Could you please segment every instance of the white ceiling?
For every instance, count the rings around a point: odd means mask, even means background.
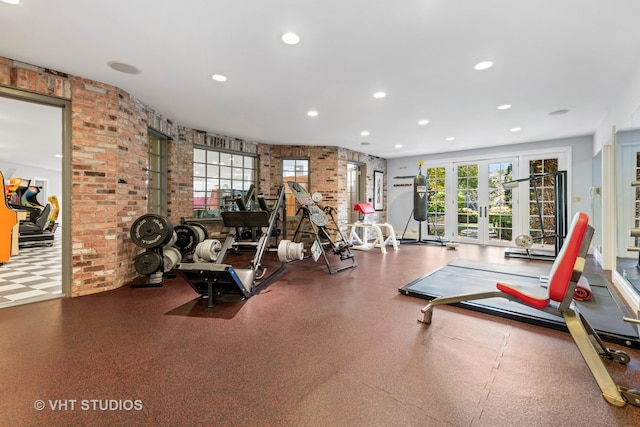
[[[28,165],[33,167],[61,171],[62,163],[60,156],[62,152],[62,112],[61,108],[23,101],[0,96],[0,167],[5,179],[11,178],[16,165]],[[12,165],[10,169],[5,170],[6,164]]]
[[[265,143],[288,144],[336,145],[386,158],[391,158],[592,134],[623,93],[640,66],[640,0],[250,0],[113,0],[98,3],[84,0],[23,0],[16,6],[0,3],[0,56],[115,85],[130,93],[175,123],[192,128]],[[139,74],[124,74],[106,66],[111,61],[127,63],[140,70]],[[302,37],[298,46],[285,45],[279,37],[290,30]],[[475,63],[490,60],[496,65],[484,71],[473,70]],[[214,72],[228,77],[223,84],[210,79]],[[373,99],[375,91],[386,91],[385,99]],[[569,113],[555,116],[548,113],[565,108]],[[310,109],[320,112],[314,119],[306,115]],[[512,109],[498,110],[496,106],[511,103]],[[34,119],[28,129],[35,130],[41,123]],[[421,118],[431,121],[425,126],[416,124]],[[6,108],[0,103],[0,114],[7,114]],[[370,136],[359,135],[365,129]]]

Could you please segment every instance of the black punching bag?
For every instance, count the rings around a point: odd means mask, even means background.
[[[428,196],[427,187],[427,177],[422,174],[421,167],[423,163],[421,160],[419,163],[419,170],[418,175],[415,176],[413,185],[414,189],[414,203],[413,216],[416,221],[426,221],[428,216],[427,201]]]

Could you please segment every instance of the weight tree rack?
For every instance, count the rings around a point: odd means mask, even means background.
[[[133,288],[152,287],[162,287],[162,280],[166,264],[164,252],[164,248],[171,246],[175,237],[174,228],[167,218],[153,214],[145,214],[135,220],[130,230],[130,236],[132,240],[136,245],[146,250],[135,257],[134,263],[136,271],[141,275],[146,276],[146,280],[144,284],[135,284],[129,285]]]

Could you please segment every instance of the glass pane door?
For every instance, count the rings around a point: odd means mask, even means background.
[[[428,167],[426,171],[429,193],[427,206],[428,208],[427,235],[441,237],[445,237],[446,197],[446,167]]]
[[[354,223],[363,219],[361,214],[353,208],[355,204],[367,201],[362,197],[361,174],[362,165],[351,162],[347,164],[347,181],[348,203],[348,223]],[[358,231],[360,231],[361,227],[358,227]]]
[[[512,241],[513,235],[513,194],[511,189],[502,188],[502,182],[512,180],[514,161],[509,160],[503,161],[485,161],[474,163],[460,163],[455,165],[457,180],[457,233],[456,240],[460,241],[475,242],[483,244],[508,243]]]
[[[477,240],[480,238],[478,221],[480,208],[478,203],[479,195],[479,168],[478,164],[460,164],[456,166],[457,182],[457,238],[463,240]]]
[[[489,208],[488,215],[488,235],[490,241],[511,242],[513,238],[513,190],[503,188],[502,183],[513,179],[513,163],[510,161],[491,163],[488,164],[488,191],[489,195],[488,204]]]

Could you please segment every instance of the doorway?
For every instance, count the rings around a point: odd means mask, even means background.
[[[18,252],[14,252],[8,262],[0,265],[0,276],[3,280],[0,290],[0,308],[70,295],[71,291],[70,242],[70,180],[71,114],[69,101],[8,88],[0,88],[0,140],[3,144],[0,151],[0,167],[7,181],[11,178],[21,178],[46,193],[47,198],[39,198],[40,202],[46,204],[50,195],[60,200],[60,208],[53,240],[20,241]]]
[[[348,199],[347,206],[348,216],[347,223],[354,223],[363,219],[361,214],[353,209],[353,208],[356,203],[367,202],[364,190],[365,187],[363,183],[363,177],[366,177],[366,165],[354,162],[348,162],[347,167],[347,185]],[[356,232],[361,233],[362,228],[358,227]]]
[[[457,207],[453,240],[460,242],[499,245],[506,245],[511,243],[513,238],[513,195],[512,190],[503,188],[502,182],[511,181],[514,174],[514,167],[518,162],[514,159],[504,159],[475,162],[466,162],[454,163],[454,175],[456,179],[456,190],[457,200],[453,202]]]

